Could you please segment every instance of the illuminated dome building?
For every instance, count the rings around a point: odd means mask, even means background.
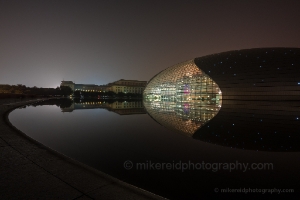
[[[300,96],[300,48],[259,48],[231,51],[201,57],[172,66],[160,72],[149,81],[144,91],[144,105],[149,115],[160,124],[168,128],[207,142],[236,148],[275,151],[298,151],[297,145],[300,140],[299,133],[300,108],[299,104]]]
[[[191,61],[184,62],[166,69],[158,74],[150,80],[144,92],[144,97],[145,99],[144,104],[151,117],[156,116],[156,121],[165,126],[171,129],[191,136],[199,127],[203,125],[218,113],[222,103],[222,93],[218,85],[206,74],[196,66],[192,59]],[[169,123],[170,119],[173,123]],[[160,113],[157,116],[156,112]]]
[[[190,89],[196,89],[187,82],[191,77],[201,77],[201,75],[209,81],[217,84],[222,92],[222,99],[239,99],[248,100],[260,98],[261,99],[270,100],[274,98],[283,100],[288,99],[300,100],[300,48],[260,48],[256,49],[249,49],[232,51],[200,57],[193,60],[175,65],[164,70],[152,78],[149,82],[147,87],[143,93],[148,97],[159,97],[164,98],[165,94],[168,95],[172,92],[178,94],[178,91],[175,91],[175,84],[182,82],[181,89],[188,93]],[[217,89],[213,93],[218,94]],[[191,78],[192,81],[196,78]]]

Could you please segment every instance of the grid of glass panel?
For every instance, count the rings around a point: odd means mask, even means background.
[[[206,74],[196,66],[193,60],[192,60],[172,66],[161,72],[151,79],[144,91],[144,105],[148,113],[158,122],[164,126],[191,136],[195,131],[217,114],[221,107],[222,103],[222,94],[218,85]]]

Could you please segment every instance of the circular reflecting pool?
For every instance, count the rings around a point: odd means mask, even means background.
[[[199,199],[216,194],[216,189],[238,189],[243,188],[274,189],[299,189],[300,145],[299,107],[297,102],[267,102],[223,101],[221,107],[216,104],[199,99],[187,104],[183,101],[170,101],[165,99],[140,101],[132,100],[79,100],[64,99],[45,101],[39,105],[35,104],[14,110],[9,116],[10,122],[23,132],[34,139],[67,156],[77,160],[131,184],[167,198],[176,199]]]

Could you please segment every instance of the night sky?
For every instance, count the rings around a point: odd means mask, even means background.
[[[237,0],[202,1],[148,0],[92,1],[84,0],[80,1],[46,0],[31,1],[27,0],[14,1],[10,0],[0,0],[0,84],[24,84],[31,87],[57,87],[63,79],[78,83],[104,84],[121,79],[148,80],[162,70],[175,64],[198,57],[210,54],[233,50],[262,47],[300,47],[300,0],[272,0],[268,1],[258,0],[241,1]]]

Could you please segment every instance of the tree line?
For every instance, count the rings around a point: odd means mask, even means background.
[[[28,87],[24,85],[20,84],[16,85],[10,85],[6,84],[8,85],[0,85],[0,97],[26,97],[43,96],[47,97],[56,96],[68,96],[72,95],[76,98],[98,98],[115,99],[113,98],[120,99],[127,99],[131,98],[136,99],[142,98],[142,94],[132,93],[124,93],[122,92],[116,93],[112,91],[100,92],[91,92],[77,91],[73,92],[73,91],[70,87],[66,86],[62,86],[55,88],[39,88],[35,86],[33,87]]]
[[[62,96],[71,95],[73,92],[71,88],[67,86],[62,86],[55,88],[39,88],[35,86],[33,87],[26,87],[25,85],[19,84],[17,85],[0,85],[0,92],[1,96],[10,96],[8,95],[17,96]]]

